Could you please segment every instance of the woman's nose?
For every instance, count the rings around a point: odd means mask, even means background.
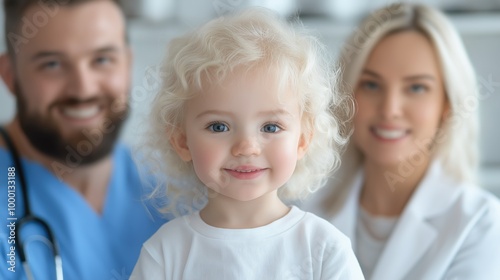
[[[380,113],[383,117],[383,118],[388,120],[397,118],[401,116],[402,112],[403,99],[402,99],[401,95],[398,91],[394,89],[390,89],[385,92],[382,96],[379,107]]]

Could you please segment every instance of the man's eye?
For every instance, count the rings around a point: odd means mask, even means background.
[[[206,128],[213,132],[225,132],[229,130],[227,126],[228,125],[226,125],[222,123],[215,123],[211,124]]]
[[[267,124],[262,127],[261,131],[267,133],[275,133],[280,131],[281,129],[278,125],[274,124]]]
[[[108,57],[106,57],[102,56],[104,57],[99,57],[95,59],[95,61],[97,64],[101,64],[101,65],[110,63],[111,61],[112,60]]]
[[[56,61],[49,61],[42,64],[42,69],[56,69],[60,67],[61,66],[60,62]]]

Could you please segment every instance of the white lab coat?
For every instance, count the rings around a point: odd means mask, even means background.
[[[445,279],[450,280],[473,279],[500,279],[500,201],[492,195],[474,186],[456,183],[445,175],[439,163],[434,162],[419,187],[415,191],[400,217],[379,258],[372,275],[371,280],[428,279]],[[329,215],[318,207],[327,196],[328,189],[323,190],[301,207],[327,219],[351,239],[353,248],[356,248],[356,238],[355,229],[357,222],[360,192],[363,181],[362,169],[357,175],[341,208],[335,213]]]

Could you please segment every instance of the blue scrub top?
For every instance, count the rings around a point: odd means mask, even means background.
[[[145,191],[139,177],[139,172],[131,157],[130,152],[124,145],[118,143],[113,152],[113,168],[102,214],[97,214],[88,204],[80,194],[60,180],[51,172],[36,162],[21,159],[29,189],[28,194],[30,199],[32,212],[47,222],[51,228],[59,247],[63,263],[64,279],[128,279],[138,258],[142,244],[168,219],[159,217],[156,210],[148,205],[148,201],[144,199]],[[17,250],[14,257],[10,247],[16,245],[8,243],[11,232],[8,199],[8,168],[13,166],[12,158],[5,148],[0,148],[0,266],[0,279],[26,279]],[[22,230],[21,235],[27,251],[27,256],[35,279],[55,279],[53,257],[45,234],[37,224],[31,224]],[[24,213],[19,173],[16,172],[15,218],[19,219]]]

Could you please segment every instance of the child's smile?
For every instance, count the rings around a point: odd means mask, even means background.
[[[239,167],[231,168],[224,168],[225,171],[233,177],[237,179],[244,180],[249,180],[257,178],[268,170],[268,168],[263,168],[252,166],[237,166]]]

